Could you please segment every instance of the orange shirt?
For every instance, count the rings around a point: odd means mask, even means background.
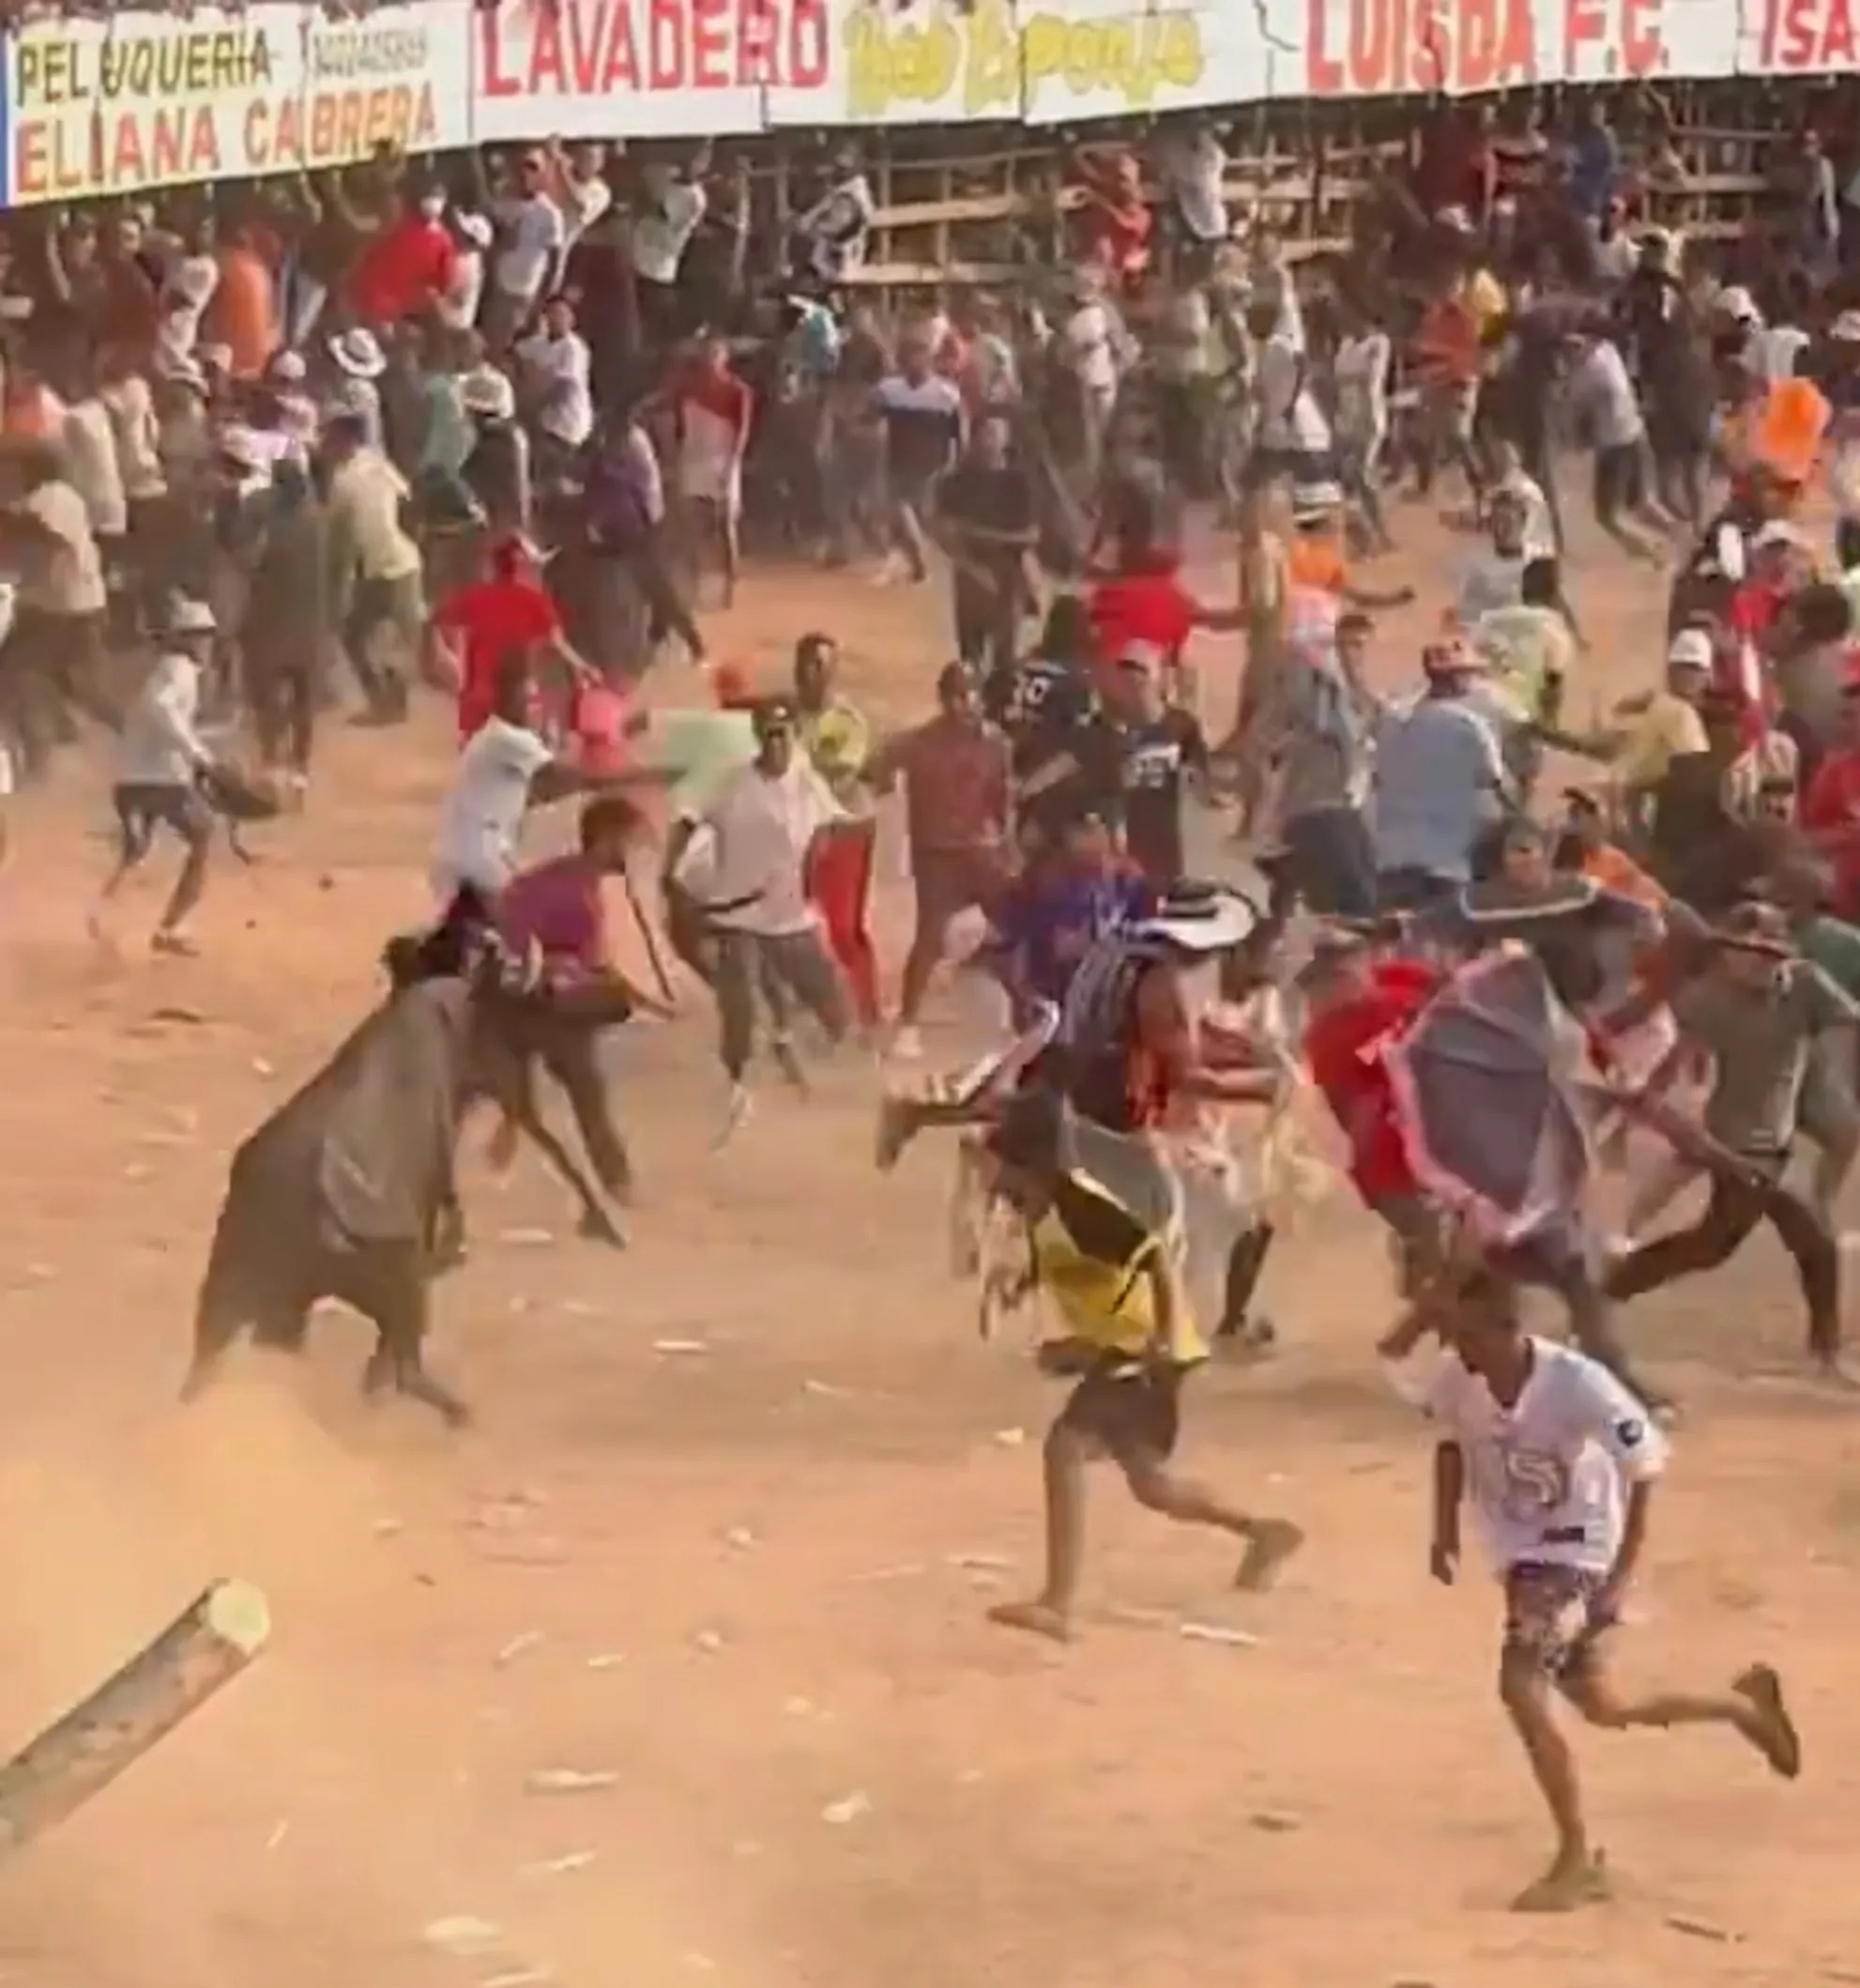
[[[1301,533],[1294,535],[1288,553],[1287,576],[1290,587],[1341,595],[1347,583],[1347,568],[1341,549],[1330,538]]]
[[[1604,845],[1585,855],[1580,872],[1603,889],[1642,905],[1653,911],[1664,912],[1668,896],[1655,880],[1625,853],[1611,845]]]
[[[225,344],[232,354],[231,370],[235,378],[252,378],[260,375],[281,344],[272,274],[255,250],[230,243],[218,252],[219,282],[207,310],[205,341]]]

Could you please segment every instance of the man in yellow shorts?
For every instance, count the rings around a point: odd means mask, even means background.
[[[1029,1225],[1032,1277],[1045,1290],[1068,1330],[1042,1352],[1048,1370],[1080,1375],[1044,1445],[1047,1552],[1044,1586],[1035,1599],[995,1608],[991,1620],[1062,1641],[1070,1639],[1083,1549],[1084,1466],[1101,1456],[1115,1461],[1138,1503],[1177,1522],[1215,1527],[1245,1541],[1235,1584],[1262,1591],[1303,1540],[1302,1529],[1284,1520],[1243,1515],[1169,1468],[1179,1431],[1181,1390],[1189,1371],[1208,1357],[1180,1280],[1180,1189],[1148,1140],[1108,1133],[1073,1116],[1056,1093],[1037,1084],[1012,1097],[985,1148],[995,1190],[1013,1202]]]

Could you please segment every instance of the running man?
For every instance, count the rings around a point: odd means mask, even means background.
[[[1045,1288],[1065,1322],[1068,1335],[1042,1350],[1048,1370],[1082,1375],[1044,1438],[1044,1460],[1047,1550],[1044,1584],[1036,1598],[993,1609],[990,1620],[1061,1641],[1071,1640],[1083,1555],[1084,1468],[1101,1456],[1115,1461],[1137,1503],[1179,1522],[1216,1527],[1245,1542],[1235,1584],[1261,1592],[1303,1542],[1304,1532],[1287,1520],[1244,1515],[1170,1468],[1179,1430],[1181,1392],[1189,1373],[1208,1357],[1181,1282],[1171,1228],[1177,1219],[1166,1171],[1153,1169],[1154,1196],[1117,1193],[1083,1164],[1079,1126],[1056,1091],[1035,1084],[1012,1098],[985,1149],[993,1190],[1010,1200],[1028,1222],[1032,1279]]]
[[[1788,1780],[1799,1776],[1802,1751],[1775,1670],[1756,1663],[1716,1693],[1664,1692],[1635,1700],[1618,1695],[1604,1657],[1604,1633],[1616,1625],[1646,1543],[1654,1483],[1664,1468],[1668,1447],[1648,1408],[1597,1361],[1522,1331],[1515,1282],[1482,1265],[1464,1276],[1451,1298],[1437,1285],[1440,1305],[1412,1310],[1380,1343],[1397,1388],[1437,1424],[1430,1568],[1435,1581],[1453,1585],[1460,1560],[1460,1510],[1469,1493],[1487,1537],[1506,1599],[1499,1689],[1556,1827],[1556,1851],[1547,1871],[1514,1900],[1514,1910],[1561,1913],[1607,1896],[1603,1861],[1588,1833],[1573,1751],[1551,1714],[1553,1687],[1590,1725],[1611,1730],[1698,1724],[1730,1725]],[[1437,1325],[1451,1356],[1418,1375],[1410,1356],[1428,1327]]]

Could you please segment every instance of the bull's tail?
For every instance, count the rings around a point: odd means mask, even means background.
[[[288,1303],[252,1258],[252,1237],[250,1217],[239,1208],[239,1197],[231,1190],[221,1213],[196,1303],[192,1359],[181,1391],[183,1402],[196,1399],[213,1378],[232,1346],[249,1330],[257,1342],[281,1351],[299,1352],[308,1324],[308,1307]]]

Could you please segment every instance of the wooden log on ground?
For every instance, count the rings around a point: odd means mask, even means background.
[[[216,1583],[83,1703],[73,1707],[0,1768],[0,1855],[25,1845],[84,1804],[248,1667],[269,1638],[269,1614],[264,1594],[248,1583],[234,1580]]]

